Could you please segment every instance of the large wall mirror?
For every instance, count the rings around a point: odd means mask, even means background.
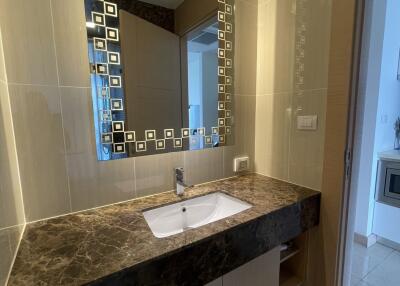
[[[88,40],[88,52],[90,63],[94,121],[98,159],[107,160],[161,153],[212,148],[233,144],[233,134],[234,118],[233,112],[234,76],[234,0],[85,0],[86,21]]]

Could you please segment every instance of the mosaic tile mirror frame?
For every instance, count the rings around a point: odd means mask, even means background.
[[[89,59],[90,65],[94,122],[98,160],[109,160],[162,153],[220,147],[234,144],[233,130],[234,126],[233,114],[234,106],[234,0],[215,0],[215,11],[189,30],[177,31],[177,17],[180,7],[162,7],[153,4],[157,1],[93,0],[85,0],[85,9]]]

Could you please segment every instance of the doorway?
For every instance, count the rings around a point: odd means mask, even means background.
[[[400,191],[397,174],[400,174],[400,154],[398,141],[400,136],[400,78],[399,74],[400,36],[398,29],[400,25],[400,2],[396,0],[365,0],[358,81],[356,116],[352,150],[353,156],[350,191],[349,216],[346,220],[347,230],[346,249],[344,263],[345,267],[343,284],[354,286],[376,286],[380,285],[391,286],[400,285],[400,199],[397,195]]]

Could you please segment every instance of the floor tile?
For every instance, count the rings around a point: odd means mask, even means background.
[[[382,260],[369,256],[353,255],[352,266],[352,275],[355,277],[359,278],[360,280],[365,277],[368,273],[378,266],[382,261]]]
[[[372,246],[368,248],[356,243],[354,243],[353,248],[354,253],[358,255],[365,256],[372,256],[378,258],[384,259],[388,257],[394,250],[379,243],[377,243]]]
[[[372,271],[387,259],[394,251],[394,250],[390,248],[377,243],[369,248],[367,248],[359,244],[355,243],[353,246],[352,271],[352,276],[361,279],[365,277]]]
[[[372,286],[384,285],[387,286],[396,286],[400,285],[400,253],[394,250],[387,259],[382,262],[381,264],[368,274],[363,280]]]
[[[351,276],[350,285],[350,286],[354,286],[358,285],[358,284],[361,280],[361,278],[356,276],[352,274]]]
[[[362,280],[360,282],[355,285],[357,286],[372,286],[372,285]]]

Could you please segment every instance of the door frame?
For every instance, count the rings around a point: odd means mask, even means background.
[[[352,188],[352,181],[353,159],[355,147],[355,138],[358,101],[360,93],[360,86],[359,88],[362,50],[363,34],[365,15],[366,0],[357,0],[356,5],[354,27],[353,51],[352,62],[352,71],[350,87],[349,107],[347,133],[347,137],[345,157],[345,173],[343,185],[343,197],[340,210],[339,233],[339,239],[335,280],[335,285],[339,286],[344,285],[350,281],[351,258],[347,255],[351,253],[352,247],[356,209],[356,190]]]

